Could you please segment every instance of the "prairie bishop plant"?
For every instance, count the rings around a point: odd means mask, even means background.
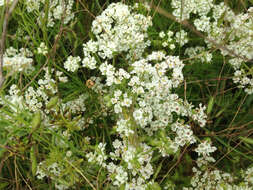
[[[236,13],[224,2],[217,4],[212,0],[196,0],[198,1],[190,0],[186,0],[182,6],[182,1],[176,0],[172,0],[171,4],[174,9],[173,14],[177,19],[181,20],[190,19],[197,30],[207,34],[205,41],[207,48],[197,46],[193,47],[187,48],[185,52],[189,57],[193,57],[197,54],[201,54],[200,59],[203,61],[210,62],[212,58],[211,54],[205,51],[210,50],[214,47],[214,42],[218,44],[222,44],[223,48],[220,49],[222,55],[227,57],[228,61],[234,70],[233,82],[238,85],[238,88],[243,88],[247,94],[253,94],[252,60],[253,58],[252,39],[253,27],[252,18],[253,14],[252,7],[248,8],[244,13]],[[183,10],[180,9],[183,6]]]
[[[6,79],[0,89],[0,189],[46,189],[69,190],[73,189],[112,190],[159,190],[163,189],[204,190],[249,190],[253,188],[252,145],[252,102],[253,82],[252,73],[253,45],[252,33],[253,29],[252,16],[253,12],[248,3],[243,6],[243,10],[238,11],[224,1],[202,0],[139,1],[135,0],[118,1],[104,0],[87,1],[79,0],[33,0],[19,1],[12,14],[8,15],[10,7],[14,1],[0,1],[2,37],[0,41],[1,48],[6,46],[1,56],[1,75]],[[7,35],[3,33],[8,28]]]

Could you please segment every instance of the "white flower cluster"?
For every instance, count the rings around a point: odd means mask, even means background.
[[[25,2],[26,8],[28,12],[38,13],[40,15],[39,16],[38,20],[40,24],[41,22],[45,15],[46,10],[44,10],[45,12],[42,12],[42,10],[47,8],[46,2],[47,3],[48,2],[49,3],[48,8],[48,13],[47,18],[48,16],[47,25],[49,27],[53,27],[56,21],[60,21],[62,18],[63,16],[64,20],[64,24],[68,24],[74,17],[74,13],[72,13],[72,9],[74,2],[74,0],[66,0],[68,1],[62,0],[52,0],[48,1],[42,0],[26,0]]]
[[[200,46],[195,46],[197,47],[192,47],[186,48],[185,52],[184,53],[184,54],[189,56],[189,58],[194,59],[198,59],[201,61],[199,62],[206,63],[210,63],[212,60],[212,54],[210,52],[206,51],[206,49],[205,48]]]
[[[45,106],[49,101],[50,100],[48,92],[49,94],[50,92],[53,96],[54,95],[57,93],[57,89],[55,83],[57,82],[53,79],[52,79],[48,68],[44,68],[45,72],[44,79],[39,79],[38,83],[39,85],[40,86],[36,89],[35,89],[32,87],[31,86],[26,90],[24,95],[25,101],[30,110],[35,112],[41,109],[43,105]]]
[[[138,49],[139,44],[145,44],[146,29],[151,21],[142,15],[131,13],[129,7],[120,3],[110,5],[93,23],[93,32],[96,37],[96,41],[91,40],[84,45],[84,53],[85,57],[83,63],[87,68],[99,70],[102,76],[98,83],[107,90],[103,91],[95,89],[104,101],[102,104],[106,105],[108,110],[111,109],[114,115],[116,124],[115,129],[116,135],[120,136],[123,140],[115,140],[113,144],[115,151],[110,153],[110,157],[106,155],[105,147],[101,149],[88,153],[87,156],[89,162],[94,162],[108,169],[113,185],[121,187],[123,184],[126,189],[138,189],[143,190],[148,187],[148,181],[153,173],[152,158],[153,149],[158,150],[164,157],[173,154],[186,144],[192,144],[196,142],[191,126],[186,123],[182,124],[176,121],[183,121],[186,117],[197,122],[203,128],[206,122],[205,106],[200,105],[198,109],[182,99],[174,93],[174,89],[179,87],[184,79],[183,72],[182,72],[184,65],[178,57],[167,55],[161,51],[154,51],[143,57],[144,45],[139,54],[132,54],[132,49]],[[117,57],[123,51],[127,57],[125,65],[123,63],[117,64]],[[172,42],[173,32],[168,32],[168,41]],[[182,30],[181,35],[183,40],[182,44],[186,43],[185,33]],[[180,33],[175,36],[177,42],[180,43]],[[139,22],[145,22],[143,29],[140,29]],[[139,35],[144,37],[137,41],[135,37]],[[165,34],[161,33],[159,37],[163,38]],[[140,140],[148,137],[152,140]],[[97,63],[98,59],[101,63],[98,67]],[[134,33],[132,28],[138,29]],[[130,39],[121,36],[127,35]],[[126,27],[126,31],[120,27]],[[111,163],[107,157],[113,160]],[[115,43],[109,45],[104,43]],[[170,139],[175,136],[173,141]],[[106,51],[103,50],[107,47]]]
[[[193,131],[192,131],[190,126],[188,125],[184,125],[178,122],[177,123],[173,123],[171,127],[172,131],[176,132],[177,137],[176,135],[174,142],[170,145],[171,150],[172,148],[174,152],[177,152],[179,148],[179,146],[183,147],[186,143],[192,144],[196,142],[196,140],[194,136],[193,135]]]
[[[80,63],[81,59],[78,55],[77,57],[70,56],[66,59],[68,60],[64,63],[64,68],[68,71],[74,72],[78,70],[79,66],[79,61]]]
[[[134,134],[134,132],[131,128],[131,122],[130,120],[126,120],[122,119],[118,121],[117,122],[117,129],[116,129],[117,131],[122,137],[125,136],[127,137],[131,135],[129,134]],[[117,107],[115,108],[117,109]],[[117,112],[119,111],[115,111]]]
[[[183,30],[179,30],[181,31],[177,32],[175,36],[177,38],[175,38],[177,43],[181,46],[186,45],[184,44],[188,43],[189,39],[187,37],[187,33]]]
[[[8,2],[10,3],[14,0],[0,0],[0,6],[6,5],[4,4]]]
[[[131,182],[126,184],[126,189],[132,190],[135,189],[146,189],[147,183],[147,182],[153,174],[154,172],[153,168],[151,164],[152,154],[151,147],[150,147],[145,144],[140,144],[140,149],[142,149],[137,151],[137,150],[132,147],[130,147],[134,149],[133,150],[129,152],[126,151],[122,156],[125,162],[128,163],[128,169],[132,169],[132,175],[134,176],[131,180]]]
[[[40,54],[44,55],[45,56],[48,52],[48,48],[44,42],[41,42],[40,46],[37,48],[37,53]]]
[[[225,173],[219,170],[211,170],[201,171],[194,167],[193,169],[194,175],[191,180],[191,183],[192,187],[190,188],[183,188],[183,190],[210,190],[215,189],[219,190],[228,189],[233,189],[231,185],[234,181],[233,177],[228,173]]]
[[[149,146],[143,143],[139,144],[138,148],[131,145],[127,142],[116,139],[113,143],[113,147],[115,148],[115,152],[110,152],[110,158],[114,161],[109,163],[106,167],[113,182],[113,185],[118,186],[125,184],[125,189],[130,190],[134,190],[136,189],[141,190],[145,190],[148,185],[146,181],[149,180],[153,173],[153,168],[151,162],[153,152]],[[120,165],[114,164],[119,162],[120,160],[125,163]],[[126,165],[126,168],[122,167],[122,165]]]
[[[65,103],[62,104],[63,110],[66,111],[70,112],[72,114],[82,113],[85,112],[86,108],[85,102],[84,102],[87,98],[88,97],[84,94],[83,94],[78,97],[78,98],[71,101],[69,101]]]
[[[175,16],[180,20],[182,20],[189,19],[191,13],[198,14],[202,16],[204,16],[208,14],[213,5],[213,0],[186,0],[182,2],[181,0],[172,0],[172,2],[171,4],[174,9],[173,14]]]
[[[92,29],[91,29],[95,36],[95,39],[89,41],[85,44],[83,49],[84,55],[83,66],[92,69],[96,68],[96,60],[93,55],[96,53],[103,59],[109,58],[110,60],[115,54],[119,54],[122,52],[128,52],[128,58],[132,58],[137,59],[141,56],[144,50],[151,43],[147,39],[147,32],[148,27],[152,25],[151,17],[145,17],[144,15],[133,12],[130,7],[121,3],[111,3],[102,13],[102,14],[96,17],[92,24]]]
[[[174,45],[175,40],[173,40],[173,35],[174,35],[173,31],[170,31],[170,30],[166,33],[163,31],[162,30],[159,34],[159,37],[163,40],[162,45],[163,47],[167,47],[168,46],[171,50],[175,49],[175,43]]]
[[[57,160],[57,158],[56,157],[46,160],[43,161],[38,164],[36,173],[36,177],[41,180],[46,177],[50,178],[53,182],[55,186],[55,189],[60,190],[66,190],[70,188],[73,184],[74,183],[79,181],[79,177],[81,177],[77,174],[74,174],[73,176],[67,175],[67,172],[66,172],[70,166],[73,167],[73,166],[76,162],[76,158],[66,157],[66,156],[62,159],[64,160]],[[69,163],[72,163],[72,165],[69,165]],[[60,155],[63,156],[63,155],[64,154]]]
[[[210,142],[206,140],[207,141],[205,141],[198,145],[198,147],[194,150],[198,153],[199,157],[201,155],[204,157],[211,155],[209,154],[217,150],[217,148],[213,146],[211,146]]]
[[[173,0],[171,5],[175,9],[173,13],[179,20],[182,15],[182,19],[192,19],[197,30],[206,33],[207,37],[213,41],[207,40],[205,41],[209,49],[210,48],[214,47],[213,40],[214,42],[219,44],[223,44],[225,48],[220,49],[223,56],[229,56],[229,62],[235,71],[233,79],[234,83],[237,83],[239,88],[244,88],[246,93],[251,94],[253,93],[253,79],[251,72],[252,67],[246,62],[253,59],[253,31],[252,27],[253,23],[252,17],[253,15],[252,8],[249,8],[246,13],[235,14],[230,7],[229,7],[223,2],[216,4],[211,0],[186,0],[183,5],[180,0]],[[207,62],[211,61],[211,55],[197,46],[198,47],[192,48],[187,48],[185,54],[191,55],[191,58],[201,51],[201,57],[201,61],[205,61]],[[227,51],[228,48],[231,52]]]
[[[183,30],[181,30],[177,32],[174,35],[174,32],[170,30],[168,30],[168,32],[161,31],[159,34],[159,38],[163,39],[162,40],[162,46],[165,47],[170,47],[168,48],[172,50],[176,47],[174,43],[176,43],[181,46],[183,46],[187,43],[188,43],[189,40],[187,36],[187,32],[186,32]]]
[[[217,169],[214,169],[208,165],[211,163],[215,163],[215,159],[209,155],[213,152],[218,148],[211,146],[210,142],[206,140],[206,141],[202,142],[195,150],[201,157],[198,158],[196,162],[197,163],[197,167],[193,167],[192,171],[193,171],[194,175],[191,180],[191,187],[184,187],[183,190],[210,190],[214,189],[221,190],[227,189],[225,190],[248,190],[252,189],[252,182],[253,170],[252,168],[248,168],[247,170],[242,172],[243,181],[237,184],[237,177],[234,176],[230,174]]]
[[[235,71],[233,79],[234,83],[239,83],[238,88],[245,88],[245,92],[249,93],[247,94],[252,94],[253,92],[253,78],[249,78],[246,71],[243,69],[239,70],[237,70]]]
[[[5,95],[5,99],[10,102],[9,106],[12,110],[16,112],[19,110],[27,109],[32,112],[42,111],[41,110],[42,108],[46,108],[46,106],[49,102],[51,96],[55,96],[57,94],[58,90],[56,84],[56,80],[52,78],[52,76],[49,72],[49,68],[44,68],[45,74],[44,73],[44,78],[39,79],[38,82],[38,86],[39,87],[35,88],[31,86],[27,88],[24,92],[24,95],[21,95],[20,90],[17,86],[18,85],[12,85],[9,90],[9,95]],[[73,101],[71,105],[66,104],[66,106],[68,110],[72,110],[74,112],[79,110],[84,112],[85,108],[84,104],[80,104],[80,99],[79,102],[74,102]],[[59,81],[64,82],[68,81],[64,75],[63,77],[63,73],[59,71],[56,71],[56,75]],[[45,109],[45,113],[47,113],[50,111]],[[51,72],[54,72],[54,69],[51,69]],[[73,104],[76,103],[77,104],[79,105],[77,105]]]
[[[107,158],[107,156],[105,152],[105,149],[106,143],[99,143],[94,153],[92,152],[88,153],[86,156],[88,160],[88,162],[92,162],[100,165],[104,167],[106,166],[105,162]]]
[[[117,72],[114,66],[105,62],[100,65],[99,70],[101,71],[102,75],[105,75],[106,77],[106,84],[107,86],[111,86],[113,84],[119,84],[121,83],[123,79],[129,79],[130,77],[129,73],[127,73],[124,69],[120,68]]]
[[[204,126],[206,122],[206,116],[204,113],[205,107],[201,107],[192,112],[193,107],[186,102],[184,103],[177,95],[170,92],[171,89],[178,87],[183,80],[183,76],[182,72],[183,64],[177,57],[167,56],[161,52],[154,52],[145,59],[141,59],[131,64],[132,68],[132,72],[128,73],[122,69],[117,70],[112,65],[105,63],[100,66],[100,70],[104,76],[106,74],[106,83],[109,87],[113,88],[114,94],[111,94],[111,102],[114,107],[114,110],[116,114],[122,113],[123,108],[129,108],[132,104],[132,100],[127,93],[136,94],[138,97],[136,102],[138,106],[133,112],[133,116],[138,125],[143,128],[150,124],[151,128],[147,128],[145,129],[149,134],[166,125],[173,120],[172,113],[175,112],[179,115],[185,116],[189,116],[200,123],[201,126]],[[123,92],[119,89],[115,89],[113,85],[121,84],[124,81],[128,81],[127,91]],[[130,129],[125,125],[120,125],[120,129]],[[168,78],[165,74],[170,71],[171,78]],[[123,73],[121,77],[118,77],[119,73]],[[153,67],[152,62],[157,62]],[[154,120],[155,117],[158,120]]]
[[[6,50],[3,57],[3,68],[7,70],[8,70],[14,74],[17,72],[21,72],[23,71],[27,72],[32,70],[33,68],[32,64],[33,62],[32,56],[33,56],[32,52],[27,49],[23,48],[19,49],[19,50],[12,47],[11,47],[7,49]]]
[[[242,177],[243,175],[244,180],[246,185],[251,186],[253,186],[253,166],[251,167],[249,167],[245,172],[244,170]]]
[[[81,178],[83,165],[92,166],[93,172],[102,172],[108,189],[142,190],[153,189],[156,180],[163,175],[157,163],[165,157],[176,155],[184,148],[197,142],[197,138],[194,134],[193,127],[205,127],[207,122],[206,107],[200,103],[197,107],[180,97],[177,93],[184,80],[183,70],[184,65],[178,56],[167,55],[164,51],[145,51],[150,44],[148,33],[148,28],[152,25],[151,17],[140,14],[135,10],[140,6],[136,4],[133,8],[122,3],[113,3],[93,21],[90,35],[92,39],[83,45],[83,53],[82,66],[91,70],[96,76],[91,77],[79,88],[82,92],[61,92],[62,85],[57,82],[67,82],[68,78],[63,73],[52,68],[45,68],[29,87],[22,90],[15,84],[10,87],[9,94],[0,99],[0,120],[14,118],[13,126],[24,126],[15,120],[16,114],[27,117],[24,123],[29,123],[35,111],[41,113],[40,124],[46,132],[42,133],[53,148],[50,147],[38,165],[36,175],[38,179],[49,178],[58,190],[73,189],[75,184],[82,184],[88,180]],[[172,0],[173,14],[179,19],[186,19],[194,17],[193,23],[198,30],[208,34],[209,38],[219,43],[227,39],[225,46],[248,59],[253,59],[253,35],[252,7],[247,13],[236,15],[223,3],[217,5],[211,0],[185,0],[183,5],[181,0]],[[209,155],[217,150],[208,139],[199,143],[194,151],[198,153],[197,166],[193,168],[194,175],[191,181],[191,187],[185,187],[184,190],[208,190],[239,189],[250,190],[253,184],[253,166],[242,172],[243,182],[237,186],[237,177],[209,166],[216,160]],[[64,23],[68,24],[74,15],[71,11],[75,0],[26,0],[25,4],[29,13],[40,13],[39,19],[48,17],[47,25],[51,27],[64,16]],[[23,48],[18,50],[11,47],[4,53],[4,70],[15,72],[26,72],[32,68],[33,54],[28,50]],[[253,93],[253,80],[250,75],[252,70],[241,58],[230,57],[229,52],[221,50],[222,55],[229,57],[229,61],[235,71],[233,80],[249,94]],[[182,46],[188,43],[187,33],[182,29],[178,32],[160,32],[159,37],[164,48],[175,49],[175,44]],[[184,53],[191,58],[198,57],[201,62],[211,62],[212,56],[211,52],[212,44],[206,41],[207,49],[203,47],[187,47]],[[80,67],[81,57],[69,56],[63,64],[65,69],[70,72],[76,72]],[[48,48],[43,41],[37,49],[37,54],[47,55]],[[92,125],[93,129],[87,129],[88,134],[94,130],[96,137],[92,136],[82,137],[88,125]],[[164,178],[166,182],[164,189],[175,187]],[[48,15],[41,14],[48,3]],[[67,89],[73,84],[71,80],[63,89]],[[14,114],[4,114],[5,108],[9,112]],[[7,1],[0,0],[0,6]],[[20,110],[29,114],[19,114]],[[97,181],[97,187],[100,182],[100,177]],[[105,132],[106,136],[98,136]],[[144,5],[149,11],[150,6]],[[79,134],[74,132],[84,130]],[[103,138],[103,142],[98,141]]]
[[[17,86],[18,85],[13,84],[10,88],[9,91],[9,95],[6,95],[5,98],[9,103],[9,106],[13,112],[17,113],[21,110],[23,110],[25,106],[24,107],[23,96],[20,96],[20,91]],[[0,99],[0,103],[4,105],[4,102],[1,102],[1,97]]]

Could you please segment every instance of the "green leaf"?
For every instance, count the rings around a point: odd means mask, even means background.
[[[226,12],[225,10],[219,19],[218,20],[218,24],[217,22],[218,27],[223,23],[226,13]]]
[[[34,146],[32,146],[30,152],[30,157],[32,164],[32,172],[33,176],[35,176],[37,171],[37,161],[35,153]]]
[[[253,145],[253,139],[244,137],[238,137],[245,142]]]
[[[56,106],[58,102],[58,96],[54,96],[56,97],[51,98],[47,105],[46,106],[47,109],[50,109]]]
[[[157,182],[153,183],[153,184],[148,186],[147,190],[161,190],[161,188]]]
[[[41,115],[39,111],[37,112],[36,112],[34,117],[32,121],[32,124],[31,125],[33,130],[37,129],[40,125],[41,123]]]
[[[207,114],[211,113],[214,103],[214,97],[211,97],[209,100],[208,106],[207,109]]]
[[[154,181],[157,177],[157,176],[159,173],[163,165],[163,160],[159,165],[153,177]]]
[[[5,188],[10,184],[7,182],[1,182],[0,185],[0,189],[5,190],[3,189],[7,189]]]

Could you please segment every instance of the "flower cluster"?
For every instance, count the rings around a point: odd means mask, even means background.
[[[208,142],[207,140],[198,145],[198,147],[194,150],[199,154],[197,155],[202,155],[204,157],[211,155],[209,154],[211,153],[217,150],[217,149],[216,147],[212,147],[210,143],[211,142]]]
[[[226,189],[230,190],[237,189],[250,190],[252,186],[252,179],[250,182],[250,176],[252,176],[252,168],[248,168],[247,170],[242,172],[242,176],[243,178],[242,182],[238,183],[237,182],[237,176],[233,176],[232,174],[216,169],[212,168],[209,164],[215,162],[214,158],[210,156],[210,153],[214,152],[216,149],[216,147],[212,147],[210,142],[206,140],[198,146],[199,147],[194,150],[200,155],[201,155],[197,160],[197,167],[193,167],[192,171],[193,171],[194,175],[191,180],[191,187],[184,187],[183,190],[199,190],[203,189],[205,190],[218,189],[223,190],[221,189]]]
[[[212,60],[212,54],[210,52],[206,51],[204,47],[198,46],[194,47],[192,47],[186,48],[186,49],[184,53],[185,55],[189,56],[189,58],[194,59],[198,59],[201,61],[199,62],[206,63],[210,63]]]
[[[162,40],[162,45],[164,48],[169,47],[169,49],[174,50],[176,46],[175,45],[176,42],[179,46],[183,46],[188,43],[189,40],[187,36],[187,32],[183,31],[185,30],[181,30],[178,32],[174,33],[173,31],[169,30],[165,33],[164,31],[161,31],[159,34],[159,38],[163,39]]]
[[[40,54],[44,55],[45,56],[48,52],[48,48],[44,42],[43,41],[37,49],[37,53]]]
[[[64,152],[59,153],[59,150],[54,151],[56,152],[51,152],[49,158],[39,163],[37,168],[36,175],[38,179],[42,179],[48,177],[50,177],[53,181],[55,188],[55,189],[62,190],[66,190],[68,189],[76,183],[80,182],[80,174],[77,173],[79,172],[73,172],[73,169],[80,167],[81,161],[79,160],[75,157],[71,156],[70,151],[67,151],[68,155],[64,155]],[[56,158],[55,155],[59,155]]]
[[[39,88],[38,89],[34,89],[34,88],[30,86],[25,92],[24,99],[25,97],[25,101],[29,108],[31,110],[35,112],[40,109],[48,103],[50,99],[49,96],[49,92],[51,95],[55,95],[57,93],[57,89],[55,85],[55,80],[51,78],[48,68],[45,68],[45,74],[44,79],[39,79],[38,84],[39,84]]]
[[[33,61],[32,56],[33,56],[32,52],[27,49],[23,48],[19,49],[19,50],[12,47],[11,47],[6,50],[4,55],[3,58],[3,68],[10,71],[15,74],[16,72],[20,72],[24,71],[25,72],[30,71],[33,69],[32,65]]]
[[[96,65],[96,60],[93,55],[96,53],[98,55],[103,59],[110,58],[108,59],[114,58],[115,54],[119,54],[122,52],[128,52],[127,58],[138,59],[142,54],[145,48],[151,44],[147,38],[147,34],[146,32],[148,28],[152,24],[151,17],[145,17],[144,15],[133,12],[132,8],[120,3],[111,3],[107,9],[103,11],[101,15],[97,16],[95,20],[93,21],[91,30],[95,36],[94,39],[90,40],[85,44],[83,49],[85,57],[83,61],[83,66],[91,69],[95,69]]]
[[[201,16],[206,16],[213,6],[213,0],[187,0],[182,3],[182,1],[178,0],[173,0],[171,4],[174,9],[173,14],[175,16],[179,19],[182,20],[189,19],[191,13],[198,14]]]
[[[91,152],[86,155],[86,156],[88,160],[88,162],[92,162],[98,164],[102,166],[105,166],[105,161],[107,158],[107,156],[105,152],[105,148],[106,144],[100,143],[99,143],[94,153]]]
[[[48,1],[49,5],[45,0],[26,0],[25,2],[26,8],[28,12],[32,12],[36,14],[39,14],[38,21],[40,24],[45,16],[46,16],[48,17],[47,24],[48,27],[52,27],[54,26],[56,21],[60,21],[63,17],[64,24],[68,24],[74,17],[74,12],[73,14],[72,9],[74,2],[74,0],[61,1],[57,0],[52,0]],[[44,9],[48,9],[48,11],[44,10],[46,12],[48,12],[48,15],[44,15],[46,14],[45,13],[41,14],[41,10],[43,10]]]
[[[253,58],[252,37],[253,30],[252,27],[253,23],[252,18],[253,12],[251,7],[244,13],[237,14],[232,11],[232,9],[223,2],[216,4],[211,0],[186,0],[183,5],[180,0],[173,0],[171,4],[174,9],[173,15],[182,20],[191,18],[197,30],[204,32],[207,36],[206,43],[209,50],[216,45],[212,42],[219,44],[224,44],[224,48],[220,48],[222,55],[229,57],[229,62],[235,71],[233,79],[234,83],[237,83],[239,88],[244,88],[246,93],[251,94],[253,93],[253,79],[251,73],[252,67],[247,62]],[[201,61],[210,62],[212,57],[209,52],[198,46],[194,48],[192,47],[186,49],[185,54],[190,56],[191,58],[199,54]]]
[[[53,28],[60,20],[67,24],[74,18],[73,7],[79,8],[79,4],[85,8],[86,3],[69,0],[26,0],[19,3],[29,15],[37,14],[38,23],[48,26],[48,30],[53,32],[47,36],[46,31],[42,30],[43,39],[36,41],[36,46],[31,39],[28,46],[35,47],[34,54],[26,48],[16,49],[12,47],[8,48],[3,57],[4,73],[7,79],[0,98],[0,132],[4,131],[7,138],[3,140],[7,147],[19,157],[27,154],[26,150],[30,150],[31,169],[28,173],[34,175],[34,180],[47,180],[59,190],[76,189],[117,189],[134,190],[171,189],[178,188],[174,182],[178,180],[176,176],[186,173],[180,169],[185,162],[192,166],[187,172],[192,175],[191,181],[186,179],[188,186],[183,183],[179,185],[185,190],[242,189],[250,190],[252,186],[253,167],[234,175],[218,169],[212,165],[216,160],[210,155],[218,149],[211,142],[212,137],[202,140],[207,122],[221,115],[225,108],[220,111],[213,117],[211,110],[215,100],[209,104],[206,112],[206,106],[194,98],[194,104],[188,98],[185,76],[185,62],[178,55],[188,56],[187,60],[198,59],[198,61],[208,63],[212,61],[213,44],[206,39],[201,46],[191,47],[190,36],[183,28],[172,30],[153,32],[151,16],[146,16],[152,11],[148,4],[136,4],[131,7],[120,2],[110,4],[92,23],[89,38],[82,46],[83,56],[79,55],[80,49],[70,54],[66,48],[61,48],[55,43],[55,52],[50,51],[51,37],[58,27]],[[252,69],[245,60],[230,53],[232,51],[248,59],[253,59],[252,38],[252,9],[237,15],[224,3],[217,4],[212,0],[172,0],[173,15],[180,21],[190,18],[197,30],[206,34],[208,38],[218,43],[225,42],[225,49],[220,49],[225,61],[229,62],[235,71],[233,80],[250,95],[253,91]],[[65,59],[56,59],[63,49],[65,55],[70,55]],[[15,77],[7,77],[13,73],[19,73],[19,78]],[[217,100],[214,105],[223,105]],[[7,1],[0,1],[0,7]],[[34,69],[39,72],[28,73]],[[73,32],[76,40],[78,33]],[[167,167],[172,167],[167,174]],[[220,123],[218,117],[215,125]],[[13,157],[11,153],[6,159]],[[218,98],[218,91],[214,96]]]
[[[64,63],[64,67],[67,71],[76,72],[74,71],[78,70],[79,66],[79,61],[80,63],[81,59],[78,55],[77,57],[70,56],[66,59],[68,60]]]
[[[151,149],[157,149],[164,157],[176,153],[182,147],[196,142],[191,126],[184,122],[185,116],[194,121],[202,127],[205,126],[207,116],[204,112],[205,106],[200,105],[200,107],[196,108],[185,100],[182,100],[173,90],[178,88],[184,79],[182,70],[184,66],[179,57],[167,55],[161,51],[154,51],[144,56],[143,51],[145,51],[145,39],[149,18],[135,13],[130,12],[131,8],[118,2],[109,6],[92,24],[92,30],[95,35],[97,41],[90,40],[84,46],[84,53],[85,57],[83,61],[84,66],[94,70],[100,71],[102,80],[98,81],[103,83],[105,91],[97,91],[104,101],[103,103],[107,108],[113,112],[115,120],[115,135],[120,136],[122,140],[117,139],[112,143],[116,151],[110,152],[110,156],[106,156],[106,147],[99,144],[98,149],[87,154],[87,160],[95,162],[108,170],[108,172],[114,186],[123,186],[127,189],[146,189],[148,186],[147,182],[153,173],[152,157],[152,153]],[[121,52],[125,52],[127,58],[126,63],[116,64]],[[174,38],[172,33],[168,33],[175,42],[180,43],[180,34],[176,34]],[[127,41],[119,35],[126,35],[134,41]],[[138,53],[133,54],[131,51],[139,48]],[[140,27],[140,23],[146,23],[142,29]],[[109,42],[115,43],[113,45],[107,46]],[[125,27],[129,28],[126,30],[118,30]],[[169,135],[169,132],[176,133],[176,135]],[[184,32],[182,32],[182,39],[185,38]],[[135,39],[136,36],[144,36],[141,38]],[[145,140],[148,135],[152,138]],[[160,34],[161,38],[166,34]],[[111,163],[108,158],[113,160]],[[184,40],[182,44],[187,43]]]

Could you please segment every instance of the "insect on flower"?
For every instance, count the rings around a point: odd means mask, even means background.
[[[92,88],[95,84],[95,82],[89,79],[89,80],[86,81],[86,85],[88,88]]]

